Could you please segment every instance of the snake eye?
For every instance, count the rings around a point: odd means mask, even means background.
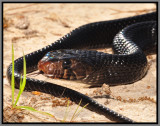
[[[62,62],[64,63],[62,65],[64,69],[68,69],[70,67],[71,63],[71,61],[70,60],[66,60]]]

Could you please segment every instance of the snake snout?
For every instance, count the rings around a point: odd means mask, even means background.
[[[63,78],[64,72],[64,71],[61,66],[62,66],[62,63],[61,62],[57,62],[45,61],[40,60],[38,64],[38,67],[39,71],[43,71],[46,76],[51,77],[57,79]]]

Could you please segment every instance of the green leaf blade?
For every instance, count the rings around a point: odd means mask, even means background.
[[[18,95],[16,99],[16,102],[15,102],[13,107],[15,107],[24,89],[26,84],[26,62],[25,57],[23,52],[23,74],[24,72],[23,77],[22,76],[21,77],[20,83],[20,87]],[[22,77],[23,79],[23,80],[22,82]]]
[[[54,118],[55,117],[51,114],[46,112],[39,111],[33,108],[34,107],[24,106],[16,106],[16,108],[18,108],[28,110],[34,112],[38,112],[38,113],[50,116]]]

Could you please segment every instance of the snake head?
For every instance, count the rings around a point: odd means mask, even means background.
[[[84,78],[88,75],[93,71],[92,68],[92,63],[88,61],[82,52],[83,51],[75,50],[55,50],[57,51],[52,51],[47,53],[39,62],[38,64],[38,68],[41,72],[42,70],[46,76],[57,79],[67,79],[76,80],[80,80]]]

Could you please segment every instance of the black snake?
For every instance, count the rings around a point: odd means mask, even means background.
[[[101,84],[106,83],[110,85],[126,84],[135,82],[143,77],[146,73],[148,69],[147,60],[145,54],[155,53],[155,51],[157,44],[157,12],[153,12],[151,13],[145,14],[137,16],[119,19],[108,21],[104,21],[87,24],[77,28],[55,42],[39,50],[33,52],[29,54],[25,55],[27,67],[27,73],[37,70],[37,63],[39,69],[43,71],[47,75],[56,78],[75,79],[82,80],[82,82],[91,84]],[[100,114],[104,115],[108,118],[114,121],[121,122],[127,122],[132,123],[134,121],[104,106],[100,104],[91,98],[74,90],[55,84],[44,81],[31,78],[27,78],[25,90],[33,91],[34,90],[51,94],[55,96],[60,96],[63,94],[64,97],[68,97],[77,104],[82,99],[82,105],[89,103],[87,108]],[[19,89],[20,76],[23,72],[23,56],[15,60],[15,87]],[[107,48],[113,46],[114,54],[108,54],[101,52],[93,51],[89,51],[84,48],[96,48],[103,47]],[[7,74],[8,80],[11,81],[12,69],[12,64],[8,67]]]

